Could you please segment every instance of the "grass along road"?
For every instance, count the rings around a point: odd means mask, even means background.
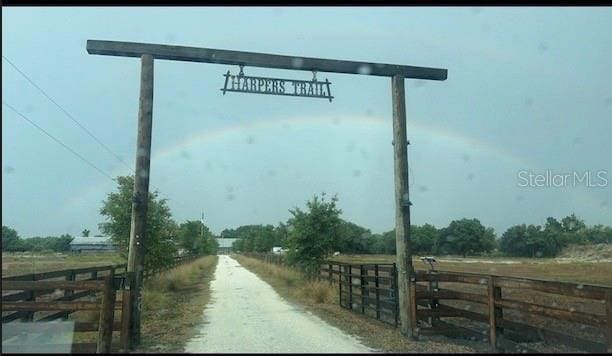
[[[193,335],[201,321],[202,311],[209,301],[209,284],[213,277],[213,273],[218,260],[218,256],[206,256],[162,273],[145,281],[143,294],[142,333],[142,343],[137,352],[182,352],[185,344]]]
[[[490,352],[487,344],[465,340],[456,340],[439,336],[423,338],[419,341],[410,341],[401,334],[398,329],[376,320],[341,308],[338,304],[338,290],[335,285],[331,285],[325,281],[306,281],[300,273],[291,268],[270,264],[256,259],[238,255],[232,255],[241,265],[254,273],[263,280],[272,286],[277,293],[290,302],[300,306],[316,315],[330,324],[358,338],[362,343],[371,348],[385,352],[456,353]]]

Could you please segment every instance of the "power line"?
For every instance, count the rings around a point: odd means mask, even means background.
[[[3,100],[2,103],[22,118],[41,131],[68,150],[80,159],[95,169],[100,173],[113,181],[115,180],[108,174],[85,158],[73,149],[55,137],[38,125],[32,121],[12,106]]]
[[[19,73],[33,86],[44,96],[63,112],[67,116],[76,124],[99,144],[108,152],[112,155],[119,161],[135,175],[134,169],[130,167],[126,162],[122,160],[120,156],[115,153],[84,126],[66,110],[58,103],[51,97],[39,86],[27,75],[22,71],[11,61],[6,57],[2,54],[2,58],[6,61]],[[159,188],[151,184],[152,187],[156,190],[162,195]],[[170,200],[169,197],[165,199]]]
[[[94,164],[90,161],[85,158],[73,149],[59,139],[55,137],[24,115],[11,105],[3,100],[2,104],[6,106],[23,119],[45,134],[59,144],[76,156],[81,160],[96,170],[101,174],[108,178],[115,183],[115,180],[108,174]],[[152,186],[159,191],[159,188]],[[167,197],[166,200],[170,200]]]
[[[106,150],[129,169],[132,169],[122,159],[85,127],[75,118],[66,110],[51,97],[39,86],[22,71],[11,61],[6,57],[3,54],[2,57],[5,60],[19,73],[33,86],[44,96],[63,112],[67,116],[84,131]]]

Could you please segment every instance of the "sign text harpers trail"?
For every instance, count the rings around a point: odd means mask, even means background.
[[[224,86],[221,90],[224,96],[226,92],[235,92],[280,95],[319,98],[323,98],[327,99],[331,102],[333,98],[330,87],[331,83],[327,78],[323,81],[317,81],[315,76],[311,81],[303,80],[272,78],[245,76],[244,74],[232,75],[229,70],[224,76],[225,80]]]

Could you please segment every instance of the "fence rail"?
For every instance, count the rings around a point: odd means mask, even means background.
[[[98,301],[30,301],[2,302],[2,313],[13,311],[20,312],[29,321],[35,312],[54,311],[61,311],[59,317],[65,316],[64,312],[93,311],[100,311],[98,323],[77,323],[74,332],[85,332],[98,331],[97,344],[88,344],[85,348],[82,343],[74,343],[74,345],[63,345],[64,349],[74,350],[75,349],[83,351],[85,349],[98,353],[109,353],[112,346],[118,347],[112,344],[112,332],[122,328],[114,322],[115,308],[121,308],[121,304],[116,303],[116,292],[119,287],[117,282],[122,278],[116,278],[112,272],[101,280],[59,281],[34,281],[2,280],[2,291],[9,291],[21,290],[27,292],[46,291],[50,289],[63,289],[67,291],[83,290],[89,293],[102,292],[102,298]],[[10,349],[16,351],[24,345],[18,344],[4,344],[7,339],[11,339],[32,330],[31,325],[11,323],[11,326],[3,325],[3,350],[6,352]],[[48,323],[45,327],[36,329],[38,333],[48,334],[54,330],[53,325]],[[40,339],[41,335],[33,340]]]
[[[91,332],[98,331],[97,343],[74,343],[70,345],[49,345],[49,352],[70,350],[74,353],[87,352],[100,352],[104,353],[127,350],[127,327],[129,323],[128,303],[123,305],[123,301],[129,300],[129,289],[126,285],[126,264],[115,265],[101,266],[53,271],[6,277],[2,278],[2,322],[3,326],[2,339],[4,352],[19,351],[19,345],[4,344],[6,340],[34,331],[45,334],[45,330],[51,332],[54,328],[53,323],[45,323],[58,320],[67,320],[70,314],[81,311],[100,311],[100,318],[98,322],[88,322],[74,321],[73,332]],[[172,268],[200,257],[196,255],[186,255],[175,258],[169,265],[162,268],[146,271],[144,275],[145,279]],[[120,342],[111,344],[112,332],[120,332]],[[120,321],[114,321],[115,310],[120,310]],[[19,320],[26,323],[12,323]],[[32,322],[36,322],[36,327],[32,327]],[[34,339],[39,339],[42,335]]]
[[[608,286],[470,273],[416,270],[411,284],[414,291],[410,305],[416,310],[419,332],[424,335],[441,334],[484,340],[496,348],[511,351],[534,351],[520,343],[538,341],[564,345],[587,352],[612,352],[612,287]],[[320,267],[319,278],[337,284],[339,291],[339,302],[340,306],[397,326],[399,324],[397,294],[397,270],[395,264],[354,264],[326,261]],[[284,256],[280,255],[256,253],[244,253],[244,255],[272,263],[285,264]]]

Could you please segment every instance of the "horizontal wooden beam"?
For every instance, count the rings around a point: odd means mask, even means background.
[[[608,286],[577,283],[562,282],[543,280],[535,280],[522,278],[506,277],[495,277],[494,281],[494,285],[498,287],[522,289],[556,294],[560,294],[569,296],[604,300],[606,291],[612,290],[612,288]]]
[[[156,59],[197,62],[269,68],[341,73],[392,77],[397,74],[407,78],[430,80],[447,80],[447,70],[445,69],[353,61],[315,58],[228,50],[180,46],[127,42],[95,40],[88,40],[86,48],[89,54],[131,57],[139,58],[144,54],[152,55]]]
[[[526,302],[506,300],[496,300],[495,305],[500,307],[518,310],[519,311],[528,315],[536,314],[565,321],[586,324],[598,327],[605,325],[605,317],[602,316],[575,311],[571,311],[558,308],[549,307]]]
[[[2,280],[2,290],[43,290],[67,289],[70,290],[104,290],[104,281],[98,280],[61,281],[12,281]]]
[[[8,303],[2,303],[1,307],[2,311],[66,311],[98,310],[100,310],[100,303],[96,302],[15,302],[10,302]]]

